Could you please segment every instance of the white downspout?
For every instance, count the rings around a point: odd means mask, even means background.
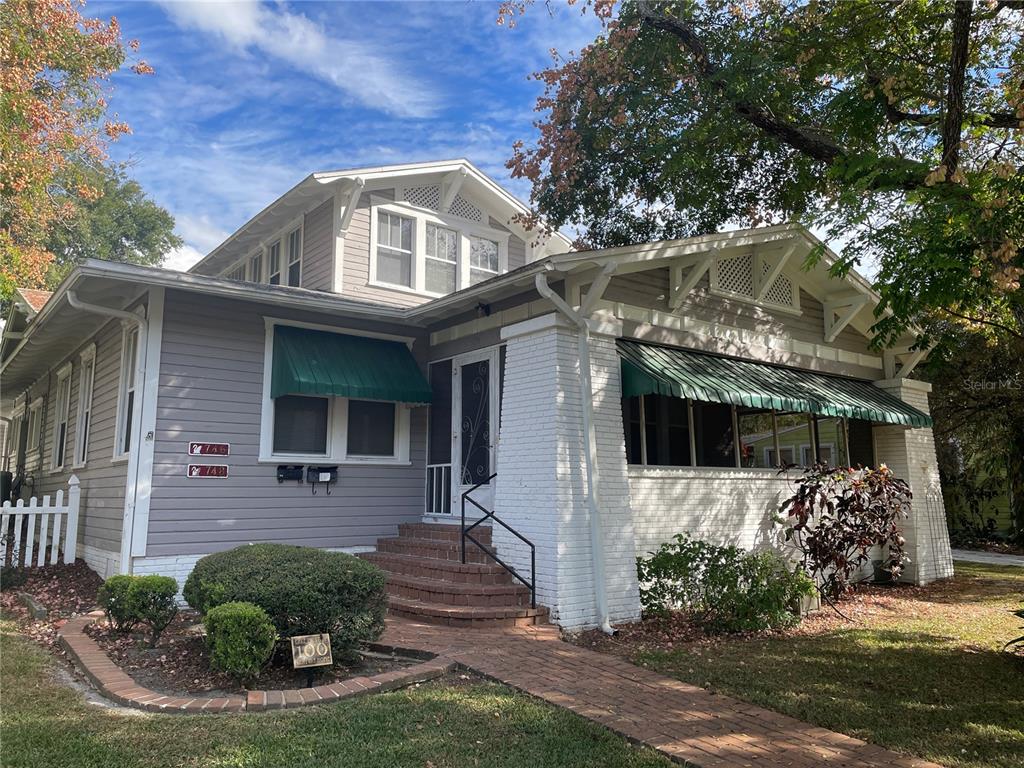
[[[146,318],[136,313],[81,301],[73,289],[65,293],[69,305],[76,309],[113,318],[136,323],[139,331],[136,353],[136,403],[133,409],[131,451],[136,454],[136,459],[133,463],[129,457],[129,469],[125,494],[125,508],[123,517],[121,549],[121,573],[131,573],[131,552],[134,530],[136,498],[138,490],[140,461],[137,459],[141,451],[143,402],[145,395],[145,379],[149,324]],[[115,434],[115,441],[119,438]]]
[[[580,370],[580,391],[586,447],[584,452],[594,588],[601,630],[610,636],[616,633],[611,625],[606,590],[604,540],[600,514],[599,478],[596,431],[593,416],[593,391],[591,373],[589,316],[602,296],[617,266],[609,263],[602,271],[592,284],[578,312],[574,310],[550,288],[545,273],[535,275],[535,286],[540,295],[547,299],[578,328],[578,355]]]

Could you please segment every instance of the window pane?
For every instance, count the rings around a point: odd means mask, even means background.
[[[352,456],[394,456],[395,403],[351,400],[348,404],[348,420],[347,453]]]
[[[875,463],[873,444],[872,424],[868,421],[859,419],[848,419],[847,424],[850,455],[849,462],[852,466],[874,467]]]
[[[469,281],[470,285],[474,285],[489,279],[495,277],[495,273],[478,270],[474,268],[470,270],[470,277]]]
[[[278,241],[270,246],[269,255],[269,265],[271,274],[279,273],[280,269],[280,242]]]
[[[451,360],[431,364],[429,370],[430,385],[433,397],[430,407],[430,422],[428,460],[428,464],[446,464],[451,462],[452,434],[452,395],[453,381]]]
[[[845,466],[849,464],[846,455],[844,429],[844,420],[840,418],[819,417],[817,421],[818,439],[818,455],[820,460],[831,466]]]
[[[640,397],[629,397],[622,400],[623,421],[627,462],[631,464],[642,464],[641,440]]]
[[[403,250],[410,251],[412,250],[412,219],[400,218],[401,226],[401,247]]]
[[[737,407],[737,417],[740,440],[740,448],[741,466],[751,468],[772,468],[776,467],[774,452],[774,435],[771,410]]]
[[[411,287],[411,254],[405,254],[392,251],[381,246],[378,250],[377,267],[377,280],[384,282]]]
[[[479,237],[475,236],[470,238],[470,250],[471,266],[493,272],[498,272],[498,243],[494,241]]]
[[[288,240],[289,258],[289,263],[299,260],[301,255],[301,230],[296,230],[290,233]]]
[[[449,293],[454,291],[456,286],[456,265],[445,261],[441,261],[428,257],[425,261],[425,287],[427,291],[438,293]]]
[[[134,391],[129,391],[126,396],[125,419],[123,427],[124,431],[122,445],[122,452],[126,453],[130,450],[131,444],[132,427],[134,404]]]
[[[693,402],[697,457],[696,466],[721,467],[736,467],[731,406],[713,403]]]
[[[326,454],[327,445],[328,399],[322,398],[289,395],[276,398],[274,402],[274,423],[273,452],[280,453]]]
[[[296,287],[300,286],[301,274],[301,261],[290,264],[288,271],[288,285]]]
[[[687,408],[685,399],[655,395],[646,395],[644,399],[645,436],[648,465],[675,466],[690,466],[690,450]]]
[[[811,453],[811,435],[808,420],[808,415],[803,413],[781,413],[777,415],[778,439],[782,459],[787,465],[792,464],[807,466],[809,462],[813,463]]]

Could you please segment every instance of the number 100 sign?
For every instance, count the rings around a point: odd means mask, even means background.
[[[293,669],[321,666],[328,666],[333,663],[331,650],[331,646],[329,634],[316,634],[312,635],[296,636],[290,638],[293,660]]]

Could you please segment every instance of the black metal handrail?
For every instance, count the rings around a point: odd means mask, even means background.
[[[488,510],[471,497],[471,493],[488,484],[498,475],[495,473],[463,493],[461,499],[461,563],[466,564],[466,543],[467,539],[477,546],[484,554],[491,558],[507,571],[516,579],[530,590],[531,599],[530,604],[531,608],[536,608],[536,576],[535,547],[533,543],[495,515],[494,510]],[[477,539],[472,536],[470,532],[489,519],[497,523],[510,533],[515,536],[530,548],[531,576],[529,582],[512,567],[506,563]],[[466,526],[466,505],[467,501],[485,515],[470,526]]]

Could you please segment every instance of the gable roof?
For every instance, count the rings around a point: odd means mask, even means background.
[[[527,206],[465,158],[448,160],[366,167],[313,172],[250,219],[189,270],[198,274],[217,274],[249,253],[265,239],[272,236],[303,213],[327,200],[337,191],[347,191],[371,188],[383,182],[426,176],[441,179],[459,174],[462,186],[490,203],[494,211],[505,216],[509,227],[516,229],[512,216],[531,212]],[[561,233],[555,233],[544,243],[542,255],[569,251],[572,246],[570,239]]]

